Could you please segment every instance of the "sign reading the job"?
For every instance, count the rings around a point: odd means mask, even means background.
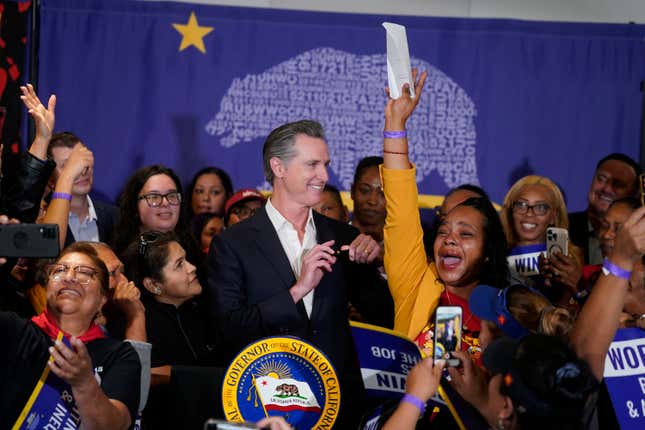
[[[604,376],[617,418],[622,430],[639,429],[645,428],[645,331],[637,328],[618,329],[616,336],[609,349],[605,363]]]
[[[408,339],[393,331],[379,327],[361,323],[351,322],[353,336],[359,358],[363,380],[368,396],[376,397],[399,398],[405,393],[405,382],[408,372],[421,358],[418,347]]]

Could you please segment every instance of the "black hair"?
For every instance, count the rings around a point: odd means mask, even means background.
[[[109,290],[109,272],[104,262],[100,258],[95,248],[88,242],[84,242],[75,242],[63,249],[55,261],[57,263],[66,255],[72,253],[78,253],[83,254],[89,258],[97,271],[97,280],[99,281],[102,293],[107,297]]]
[[[162,271],[167,262],[169,253],[169,245],[173,242],[181,243],[176,235],[170,232],[149,231],[136,237],[127,247],[120,257],[124,265],[126,277],[136,285],[141,291],[142,295],[148,299],[152,298],[152,294],[144,286],[142,281],[146,278],[150,278],[156,281],[164,282]]]
[[[332,194],[337,203],[341,208],[343,207],[343,203],[342,198],[340,194],[340,192],[336,187],[332,185],[326,184],[324,187],[323,192],[328,192]]]
[[[219,178],[225,191],[225,197],[224,202],[230,198],[233,193],[233,184],[229,174],[224,170],[220,168],[212,166],[208,166],[198,171],[193,177],[186,190],[186,194],[185,198],[188,199],[187,208],[189,219],[193,218],[194,215],[192,211],[192,197],[194,189],[198,179],[205,174],[214,174]],[[222,216],[225,214],[221,213],[216,215]]]
[[[458,191],[463,190],[472,192],[480,196],[490,200],[490,197],[484,189],[477,185],[466,183],[468,184],[462,184],[458,186],[451,189],[445,194],[444,199],[448,197]]]
[[[220,217],[218,214],[210,212],[206,212],[194,216],[191,220],[191,232],[195,241],[199,244],[201,241],[201,234],[204,228],[212,218]]]
[[[610,209],[614,206],[618,204],[620,204],[624,205],[628,207],[633,211],[637,209],[641,206],[641,202],[638,198],[632,197],[625,197],[613,201],[610,205],[608,209]]]
[[[166,175],[170,177],[174,183],[177,190],[182,196],[182,201],[179,208],[179,218],[174,231],[182,241],[191,240],[185,207],[186,207],[186,197],[183,195],[181,182],[179,178],[173,170],[162,165],[151,165],[139,169],[129,178],[119,198],[120,214],[119,221],[115,228],[114,247],[117,254],[123,252],[128,245],[139,236],[141,225],[141,221],[138,210],[139,194],[144,185],[152,176],[159,175]]]
[[[635,193],[639,188],[639,176],[642,172],[642,166],[633,159],[627,155],[623,153],[612,153],[599,160],[596,166],[596,172],[600,167],[601,165],[607,161],[613,160],[622,162],[626,164],[632,168],[636,176],[635,181],[633,185],[633,192]]]
[[[500,390],[502,394],[512,398],[520,430],[552,429],[563,430],[586,429],[584,421],[585,417],[584,411],[590,394],[598,387],[598,382],[591,372],[587,363],[577,357],[573,350],[560,337],[541,335],[529,335],[520,342],[512,357],[512,363],[505,376]]]
[[[384,163],[383,157],[379,156],[368,156],[360,160],[355,170],[355,172],[352,187],[354,187],[358,182],[364,171],[365,170],[371,167],[377,167]]]
[[[483,252],[484,262],[479,281],[484,284],[499,288],[503,288],[508,284],[509,271],[507,261],[507,244],[501,222],[498,214],[494,207],[488,198],[482,197],[471,197],[456,206],[471,207],[479,212],[484,219],[484,247]],[[436,230],[433,242],[436,240]]]
[[[68,131],[64,131],[57,133],[53,134],[48,144],[46,153],[48,158],[53,159],[52,149],[56,148],[72,148],[82,141],[80,138],[74,134]]]

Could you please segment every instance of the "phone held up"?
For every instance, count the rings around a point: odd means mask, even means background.
[[[645,206],[645,173],[643,173],[639,175],[640,193],[641,206]]]
[[[461,350],[462,328],[462,317],[463,312],[461,306],[438,306],[435,313],[434,331],[433,335],[434,349],[434,360],[445,359],[448,366],[457,367],[460,365],[460,360],[452,355],[453,352]]]
[[[551,257],[555,252],[559,252],[563,255],[568,255],[568,244],[569,240],[568,233],[567,229],[554,227],[548,227],[546,234],[546,243],[547,257]]]
[[[0,225],[0,257],[10,257],[51,258],[56,257],[59,253],[59,234],[58,225],[54,224],[8,224],[4,225]]]

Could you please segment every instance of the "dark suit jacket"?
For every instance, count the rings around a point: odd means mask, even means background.
[[[588,217],[586,211],[568,213],[569,221],[569,233],[571,242],[582,249],[585,261],[584,264],[589,264],[590,257],[589,254],[589,246]]]
[[[255,216],[226,230],[219,236],[214,237],[208,259],[209,270],[208,281],[223,336],[236,352],[252,341],[271,335],[292,335],[309,341],[326,353],[341,375],[355,358],[347,316],[347,290],[353,290],[359,311],[370,306],[387,308],[388,298],[392,310],[390,292],[378,288],[378,272],[375,266],[354,264],[341,254],[330,273],[326,273],[315,290],[311,318],[308,318],[302,301],[294,303],[288,290],[297,282],[277,234],[265,210],[261,208]],[[314,212],[318,243],[334,239],[336,248],[349,243],[359,234],[357,229],[318,214]]]
[[[97,225],[99,237],[99,241],[107,243],[111,243],[115,225],[116,225],[119,215],[119,211],[117,207],[113,205],[105,203],[92,199],[92,201],[97,217]],[[65,248],[76,241],[68,225],[65,241]]]

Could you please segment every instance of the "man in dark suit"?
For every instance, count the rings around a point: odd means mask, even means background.
[[[209,284],[223,335],[235,352],[253,340],[272,335],[292,335],[306,340],[317,346],[330,358],[340,377],[345,407],[352,406],[350,422],[361,412],[362,387],[347,317],[347,289],[359,290],[356,306],[369,301],[378,306],[379,301],[388,299],[389,292],[370,290],[371,285],[377,286],[378,272],[371,264],[380,254],[380,247],[374,239],[345,224],[318,214],[310,209],[320,201],[328,175],[329,156],[321,125],[312,121],[301,121],[281,126],[271,132],[262,148],[266,179],[273,185],[273,193],[265,207],[258,210],[254,216],[226,230],[213,240],[209,256]],[[341,407],[341,421],[346,424],[348,410]]]
[[[88,241],[95,242],[99,241],[110,243],[119,212],[116,206],[93,200],[89,195],[93,181],[93,171],[90,167],[74,182],[70,198],[69,220],[65,242],[65,247],[76,241]],[[69,132],[53,134],[47,149],[48,158],[53,159],[56,164],[52,180],[56,180],[75,146],[82,143],[78,137]]]
[[[639,191],[639,186],[638,182],[642,169],[638,163],[626,155],[619,153],[613,153],[600,160],[597,164],[588,194],[588,206],[586,210],[569,214],[569,230],[571,242],[580,247],[584,250],[585,264],[602,264],[602,258],[598,236],[598,232],[602,224],[604,215],[612,202],[621,198],[631,196],[636,196]]]

